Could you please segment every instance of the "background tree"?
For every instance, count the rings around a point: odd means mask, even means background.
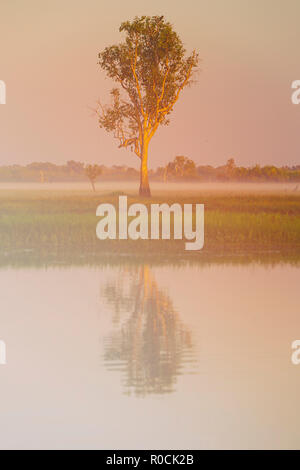
[[[197,173],[197,171],[196,166],[194,161],[184,156],[176,156],[173,162],[170,162],[166,167],[166,176],[172,176],[176,178],[188,178],[195,177]]]
[[[232,179],[234,176],[235,171],[236,167],[236,166],[234,158],[231,158],[227,160],[226,167],[226,174],[229,179]]]
[[[101,175],[102,171],[101,167],[96,164],[92,165],[87,165],[85,168],[85,173],[89,180],[90,180],[93,190],[94,192],[95,190],[95,182],[98,176]]]
[[[227,160],[226,167],[229,173],[232,173],[236,167],[235,160],[232,158],[231,158]]]
[[[143,16],[121,24],[119,31],[126,34],[125,42],[105,48],[103,52],[99,53],[99,64],[109,77],[119,84],[119,88],[114,88],[111,92],[112,102],[110,106],[102,106],[100,102],[97,111],[100,126],[113,134],[115,138],[119,140],[119,147],[130,147],[140,159],[140,196],[147,197],[151,196],[148,178],[148,148],[151,140],[160,125],[167,125],[169,121],[168,117],[184,88],[192,82],[192,78],[198,63],[198,55],[195,51],[190,55],[186,57],[186,52],[180,39],[170,23],[165,21],[163,16]]]
[[[84,163],[75,161],[73,160],[69,160],[71,161],[67,161],[67,167],[69,170],[71,174],[83,174],[84,172]]]

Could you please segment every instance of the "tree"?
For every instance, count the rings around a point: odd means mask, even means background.
[[[234,158],[230,158],[229,160],[228,158],[226,165],[225,164],[226,171],[226,175],[230,180],[233,177],[236,169],[236,166]]]
[[[231,158],[227,160],[226,167],[228,171],[228,172],[232,173],[233,171],[236,167],[235,160],[232,158]]]
[[[93,190],[94,192],[95,190],[95,182],[97,178],[102,172],[102,171],[101,167],[95,164],[93,165],[87,165],[85,169],[85,173],[89,180],[90,180]]]
[[[75,161],[73,160],[69,160],[71,161],[67,161],[67,167],[73,175],[74,174],[83,174],[84,170],[84,163]]]
[[[165,21],[163,16],[143,16],[121,24],[119,31],[125,33],[126,37],[125,42],[105,48],[103,52],[99,52],[99,64],[109,77],[115,81],[119,87],[111,90],[112,104],[104,107],[100,102],[97,111],[100,127],[112,133],[119,142],[119,147],[130,147],[140,160],[140,196],[147,197],[151,196],[148,178],[148,150],[149,144],[159,126],[169,124],[169,116],[183,89],[190,84],[198,63],[198,54],[194,51],[191,55],[185,56],[185,50],[182,42],[170,23]]]
[[[173,162],[170,162],[166,167],[166,178],[168,174],[174,177],[178,178],[192,177],[196,176],[197,171],[196,168],[194,161],[184,156],[176,156]]]

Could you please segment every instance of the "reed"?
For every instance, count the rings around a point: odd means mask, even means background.
[[[96,208],[99,203],[108,202],[117,206],[119,193],[106,192],[93,194],[81,191],[49,191],[19,190],[15,191],[3,190],[0,193],[0,253],[20,250],[79,251],[83,253],[147,253],[184,255],[183,241],[156,240],[152,241],[112,240],[99,241],[96,237],[96,225],[99,220],[96,216]],[[242,252],[246,254],[261,251],[279,251],[283,253],[300,253],[300,199],[299,195],[268,194],[238,194],[196,191],[187,195],[170,192],[161,193],[151,199],[141,200],[147,205],[160,202],[175,203],[205,203],[205,243],[202,252],[220,253],[231,253]],[[132,194],[127,195],[130,202],[142,202]],[[198,252],[188,254],[188,256],[199,256]]]

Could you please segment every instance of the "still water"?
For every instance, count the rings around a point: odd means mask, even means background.
[[[8,364],[0,367],[0,448],[49,448],[112,449],[133,448],[166,449],[231,448],[300,448],[300,367],[291,363],[291,342],[300,338],[299,283],[300,268],[289,264],[263,265],[258,264],[238,265],[226,264],[161,266],[144,264],[129,265],[120,262],[118,266],[42,268],[1,268],[0,273],[0,338],[6,342]]]

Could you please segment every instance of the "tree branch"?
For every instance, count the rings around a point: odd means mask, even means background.
[[[170,111],[173,107],[176,102],[178,101],[180,93],[183,89],[187,83],[191,75],[192,70],[193,66],[193,60],[188,70],[185,78],[183,82],[179,87],[174,99],[170,104],[158,110],[158,113],[163,113],[164,115]],[[192,58],[194,59],[195,55],[195,51],[194,50]]]
[[[136,83],[137,91],[139,96],[140,102],[140,107],[142,115],[145,117],[145,112],[143,108],[143,102],[141,94],[139,82],[136,72],[137,54],[137,48],[138,44],[136,40],[135,49],[135,55],[134,62],[133,64],[131,59],[131,67]]]

